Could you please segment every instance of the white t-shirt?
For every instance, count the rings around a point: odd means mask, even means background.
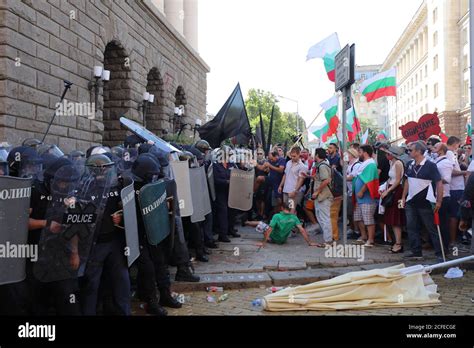
[[[346,175],[349,176],[351,176],[355,179],[357,175],[357,168],[361,165],[361,161],[357,161],[352,164],[349,163],[347,167],[347,171]],[[353,181],[347,181],[348,195],[351,196],[352,196]]]
[[[286,163],[285,172],[285,181],[283,189],[283,193],[290,193],[295,191],[297,183],[299,177],[304,177],[308,170],[307,167],[301,160],[297,163],[295,163],[291,160]]]
[[[468,170],[470,172],[474,172],[474,160],[472,160],[469,165]]]
[[[465,189],[465,185],[464,176],[460,175],[458,176],[452,176],[451,182],[450,185],[450,190],[453,191],[459,190],[463,190]],[[460,166],[456,156],[455,155],[452,150],[448,150],[446,155],[448,159],[452,162],[454,171],[455,170],[460,171]]]
[[[435,162],[440,173],[442,180],[447,182],[448,183],[443,183],[443,197],[450,197],[450,184],[452,180],[452,173],[454,166],[452,161],[447,158],[447,156],[443,156],[439,158]]]

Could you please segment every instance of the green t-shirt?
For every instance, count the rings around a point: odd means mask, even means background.
[[[285,243],[290,234],[292,229],[296,226],[301,224],[300,220],[298,219],[296,215],[290,213],[286,213],[282,211],[282,212],[274,215],[269,225],[272,229],[270,236],[273,242],[277,244],[281,244]]]

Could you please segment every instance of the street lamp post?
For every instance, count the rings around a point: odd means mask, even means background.
[[[293,99],[289,98],[279,95],[277,97],[291,101],[295,103],[296,103],[297,108],[296,117],[296,127],[297,135],[299,135],[299,104],[298,100]]]

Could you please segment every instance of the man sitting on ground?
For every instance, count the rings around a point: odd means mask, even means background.
[[[301,222],[296,215],[291,213],[291,209],[288,203],[283,203],[282,211],[274,215],[269,225],[268,225],[261,221],[248,221],[244,224],[248,226],[256,227],[256,231],[264,233],[264,240],[262,243],[258,243],[257,246],[264,247],[267,241],[277,244],[284,244],[287,240],[293,228],[297,227],[300,232],[309,246],[315,246],[322,247],[322,245],[311,241]]]

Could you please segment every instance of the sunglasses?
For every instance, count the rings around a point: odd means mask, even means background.
[[[414,150],[411,149],[408,149],[407,152],[410,153]]]

